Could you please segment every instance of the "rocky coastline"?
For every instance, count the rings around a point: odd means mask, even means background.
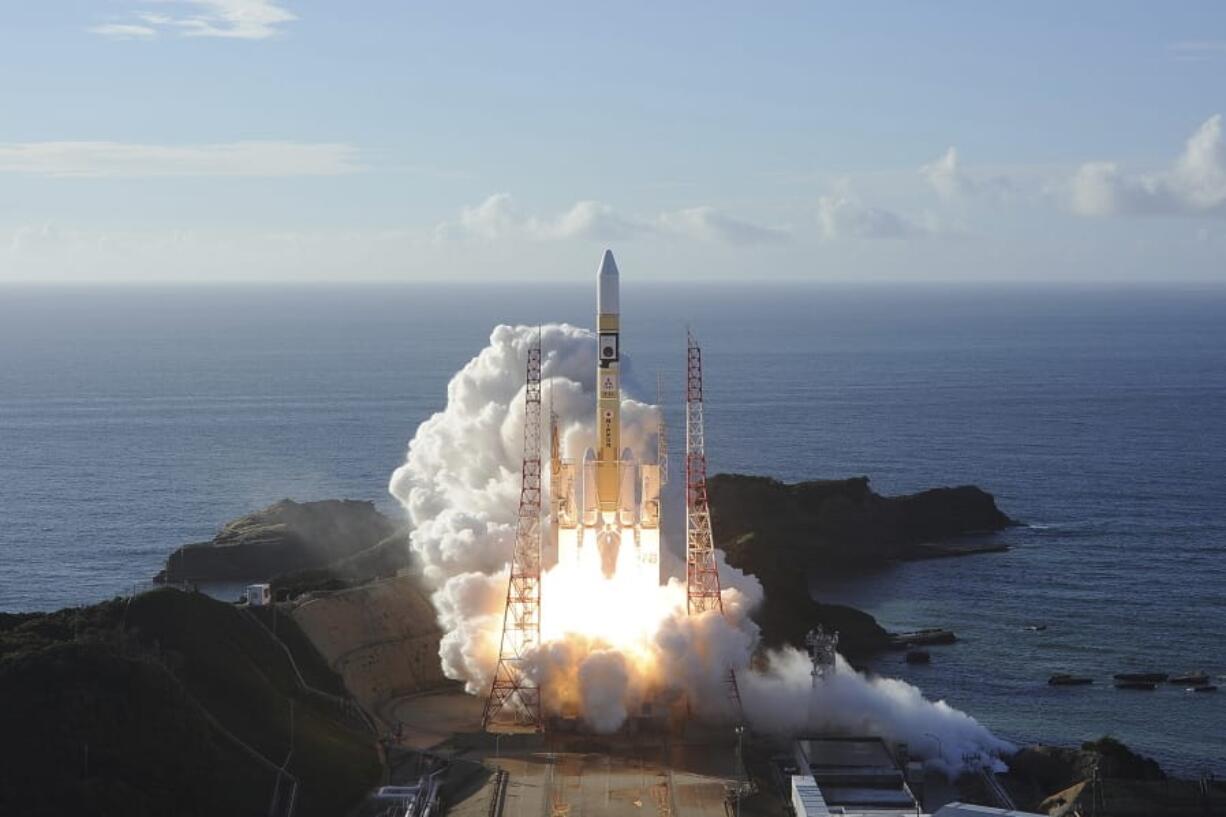
[[[933,489],[909,496],[885,497],[871,491],[867,477],[788,484],[768,477],[720,474],[709,479],[709,490],[716,544],[725,554],[728,564],[760,579],[766,598],[754,614],[766,646],[792,645],[803,648],[805,634],[816,625],[840,632],[840,650],[853,661],[897,646],[897,637],[883,629],[869,614],[843,605],[825,604],[812,597],[808,578],[813,570],[871,570],[895,561],[967,555],[1004,550],[1006,546],[990,536],[1018,523],[999,510],[992,495],[975,486]]]
[[[301,814],[344,813],[388,772],[383,743],[391,727],[380,718],[389,700],[448,685],[438,668],[439,629],[425,588],[412,567],[406,533],[367,502],[335,501],[298,503],[286,500],[228,523],[212,541],[175,549],[160,577],[165,581],[270,580],[278,601],[265,608],[240,607],[172,588],[55,613],[0,615],[0,695],[29,704],[0,712],[0,732],[44,735],[33,746],[7,741],[0,776],[0,813],[54,814],[88,797],[132,815],[181,813],[239,813],[267,806],[268,790],[281,786],[276,764],[292,739]],[[898,645],[901,635],[888,633],[866,612],[812,599],[803,566],[838,564],[864,570],[899,560],[963,555],[1003,547],[990,536],[1016,523],[996,508],[992,495],[970,486],[933,490],[906,497],[881,497],[861,478],[790,485],[762,477],[719,475],[710,480],[715,531],[729,564],[760,578],[766,599],[755,614],[766,646],[798,644],[817,623],[841,633],[840,649],[852,660]],[[1113,796],[1115,815],[1196,813],[1165,809],[1172,790],[1196,803],[1196,782],[1169,780],[1156,763],[1105,737],[1079,747],[1027,746],[1012,758],[1005,783],[1019,804],[1061,817]],[[973,778],[958,782],[974,798]]]
[[[230,521],[209,541],[182,545],[171,553],[154,581],[167,583],[253,580],[320,568],[354,557],[396,534],[397,525],[376,509],[372,501],[328,500],[300,503],[286,499],[265,508]]]

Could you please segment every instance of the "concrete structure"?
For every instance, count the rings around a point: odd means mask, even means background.
[[[991,807],[954,802],[943,806],[934,813],[933,817],[1045,817],[1045,815],[1014,810],[1004,810]]]
[[[653,588],[660,584],[660,469],[657,463],[639,463],[630,449],[620,449],[620,400],[619,272],[611,251],[605,250],[597,275],[597,358],[596,381],[597,399],[595,448],[588,448],[578,466],[556,449],[551,461],[555,469],[550,483],[554,491],[552,509],[559,564],[620,579],[632,587]]]
[[[267,583],[257,583],[248,585],[246,592],[246,597],[247,603],[251,606],[266,606],[272,602],[271,586]]]
[[[799,773],[792,778],[792,801],[805,807],[804,815],[797,811],[798,817],[832,814],[853,814],[865,817],[913,817],[921,810],[896,759],[881,739],[872,737],[811,737],[798,739],[794,745],[794,760]]]
[[[824,737],[798,738],[793,747],[793,759],[798,773],[791,776],[790,802],[797,817],[924,817],[921,807],[905,777],[898,760],[881,739],[873,737]],[[1043,817],[1029,813],[954,802],[941,807],[929,817]]]
[[[792,775],[791,780],[791,805],[797,817],[827,817],[830,813],[827,805],[815,780],[810,775]]]
[[[499,791],[494,778],[465,801],[450,804],[447,813],[456,817],[683,817],[734,817],[736,811],[732,790],[739,778],[731,746],[724,744],[714,753],[710,745],[658,740],[642,740],[602,745],[597,752],[587,738],[575,738],[572,745],[563,738],[545,752],[542,748],[518,748],[516,738],[508,738],[494,756],[487,754],[484,760],[507,774],[506,783]]]

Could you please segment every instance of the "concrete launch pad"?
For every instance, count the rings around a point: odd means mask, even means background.
[[[586,735],[495,735],[479,732],[481,701],[456,687],[397,698],[384,709],[390,723],[401,724],[399,746],[482,764],[506,773],[501,785],[497,774],[461,799],[446,804],[448,814],[464,817],[569,817],[608,815],[615,817],[728,817],[730,792],[744,776],[737,759],[735,738],[731,730],[695,730],[693,735],[621,735],[605,737]]]
[[[728,790],[734,778],[675,769],[668,761],[666,746],[640,746],[628,756],[620,752],[606,753],[529,752],[484,759],[486,763],[507,772],[505,787],[501,790],[495,780],[465,801],[453,804],[448,813],[465,817],[487,817],[492,814],[507,817],[580,817],[587,814],[614,817],[727,817]]]
[[[545,815],[549,817],[579,817],[583,815],[608,815],[612,817],[673,817],[677,815],[705,815],[709,817],[727,817],[725,780],[697,774],[674,771],[654,759],[621,757],[607,754],[550,754],[500,758],[492,761],[510,775],[500,813],[508,817]]]

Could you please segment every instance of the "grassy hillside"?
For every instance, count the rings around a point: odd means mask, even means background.
[[[267,815],[277,773],[236,744],[235,737],[279,766],[294,748],[286,768],[301,781],[297,815],[341,815],[380,779],[381,770],[373,738],[336,703],[301,690],[288,658],[257,622],[240,610],[204,596],[166,589],[136,597],[130,605],[121,600],[49,614],[0,616],[0,693],[6,703],[0,714],[0,776],[0,814],[193,815]],[[277,625],[293,628],[288,617]]]

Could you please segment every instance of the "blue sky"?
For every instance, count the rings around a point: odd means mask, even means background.
[[[625,272],[655,278],[853,280],[1220,281],[1226,269],[1226,5],[1219,3],[810,3],[428,4],[286,0],[50,0],[8,5],[0,46],[0,281],[275,280],[561,279],[591,273],[603,245],[615,246]]]

